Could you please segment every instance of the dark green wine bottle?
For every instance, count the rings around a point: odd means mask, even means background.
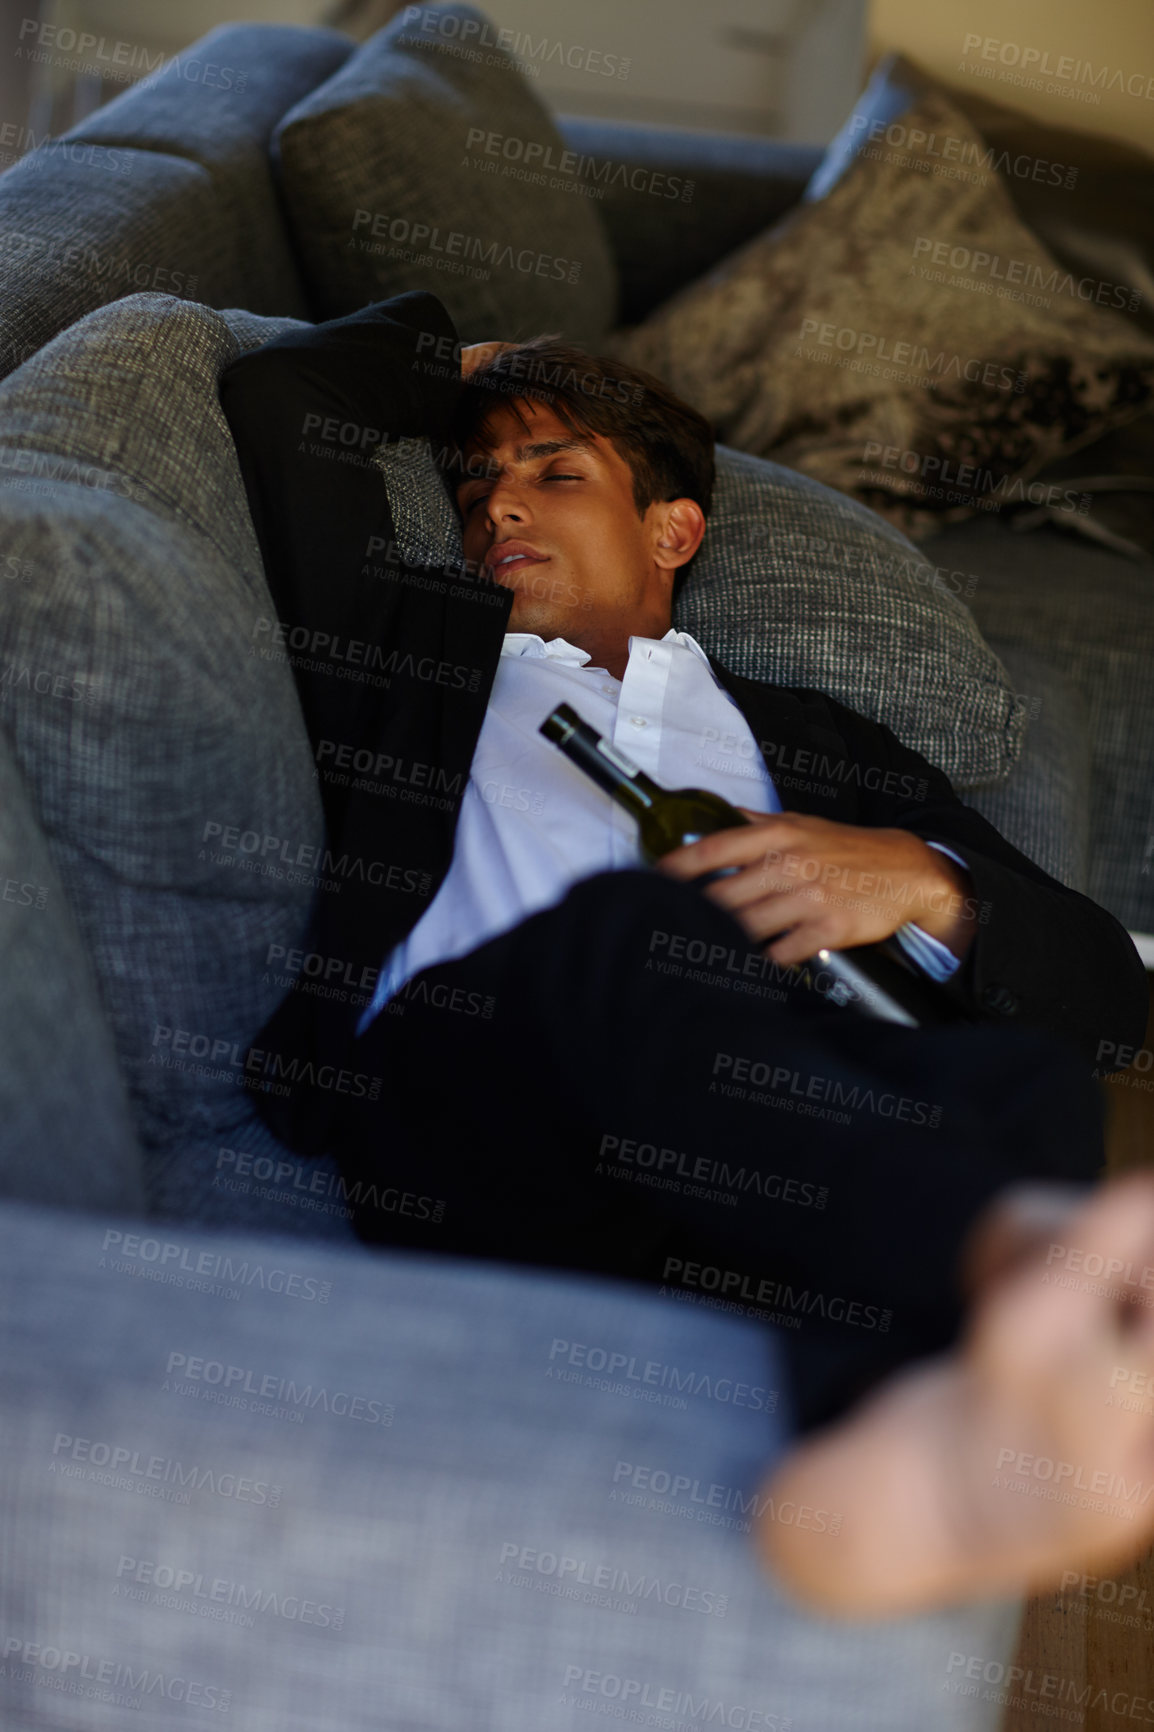
[[[569,704],[558,705],[541,725],[540,732],[556,744],[603,789],[638,820],[640,849],[648,866],[663,855],[721,829],[748,824],[749,820],[725,799],[703,788],[665,789],[651,779],[612,744],[581,719]],[[720,874],[706,874],[706,881]]]
[[[638,821],[641,853],[649,866],[663,855],[717,831],[747,824],[751,821],[721,796],[701,788],[664,789],[578,715],[571,705],[563,703],[553,709],[538,729]],[[853,1004],[866,1015],[910,1026],[974,1020],[936,983],[915,970],[894,940],[833,950],[821,949],[804,965],[789,965],[789,972],[838,1005]],[[699,887],[740,869],[728,866],[705,874],[692,882]]]

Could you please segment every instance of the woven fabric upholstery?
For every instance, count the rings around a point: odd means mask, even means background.
[[[210,171],[194,162],[158,151],[113,148],[90,142],[40,147],[0,175],[0,377],[6,376],[82,316],[121,297],[151,291],[227,307],[238,299],[235,239],[221,222]]]
[[[773,683],[819,688],[872,719],[880,720],[955,781],[1002,779],[1021,753],[1027,706],[1013,694],[1010,680],[962,601],[936,582],[934,568],[908,540],[872,512],[831,488],[769,461],[718,446],[717,477],[707,532],[676,606],[673,620],[738,673]]]
[[[273,1233],[279,1236],[357,1245],[351,1202],[357,1200],[331,1157],[301,1157],[286,1149],[254,1112],[225,1131],[193,1132],[178,1141],[147,1150],[144,1163],[149,1213],[154,1219],[196,1224],[224,1230]]]
[[[198,297],[215,306],[242,306],[258,313],[306,317],[308,309],[274,191],[269,160],[269,139],[281,116],[315,86],[333,74],[354,49],[350,39],[337,31],[264,24],[219,26],[64,135],[65,139],[165,153],[202,166],[210,174],[215,205],[214,225],[229,256],[224,298],[206,292]]]
[[[746,135],[716,134],[564,114],[555,117],[565,144],[584,163],[583,176],[599,193],[597,205],[608,234],[620,280],[619,323],[627,326],[639,321],[797,203],[824,153],[824,147]]]
[[[227,1135],[252,1117],[251,1099],[239,1084],[244,1048],[288,988],[269,946],[298,947],[304,934],[324,834],[310,749],[285,652],[261,655],[276,625],[235,454],[215,389],[220,367],[272,333],[268,321],[239,313],[236,337],[221,314],[165,296],[137,294],[100,310],[49,345],[0,387],[0,510],[5,548],[31,572],[0,614],[2,657],[84,684],[85,702],[17,689],[6,707],[8,729],[90,954],[146,1146],[178,1145],[197,1135]]]
[[[3,724],[26,690],[52,683],[40,662],[11,661],[6,652],[0,658],[0,940],[4,985],[0,1016],[0,1196],[82,1210],[138,1211],[143,1209],[142,1157],[91,968],[34,810],[8,746]],[[57,697],[39,700],[67,706],[87,701],[70,683]],[[31,576],[6,561],[4,591]]]
[[[511,55],[499,48],[472,59],[448,31],[487,23],[475,8],[456,5],[405,9],[354,53],[341,69],[288,113],[274,134],[273,162],[318,317],[339,316],[403,290],[427,288],[447,305],[463,341],[526,339],[545,331],[562,331],[571,341],[588,342],[607,332],[615,318],[616,280],[611,252],[595,202],[527,182],[523,166],[485,154],[480,141],[491,133],[562,156],[565,147],[555,125]]]
[[[428,438],[406,438],[378,448],[372,459],[381,472],[387,489],[399,553],[403,562],[418,565],[457,564],[464,560],[460,518],[436,467]]]
[[[1019,645],[990,642],[1010,675],[1020,698],[1026,703],[1028,719],[1024,750],[1004,784],[957,788],[960,796],[988,819],[1010,842],[1059,881],[1085,894],[1088,890],[1090,871],[1089,807],[1090,801],[1090,754],[1087,711],[1079,691],[1066,676],[1040,655]]]
[[[1028,651],[1057,669],[1077,694],[1088,718],[1087,735],[1090,760],[1087,810],[1091,843],[1085,891],[1133,932],[1154,932],[1154,705],[1154,611],[1151,607],[1154,560],[1127,558],[1047,526],[1019,535],[1003,524],[979,521],[958,526],[924,545],[923,552],[938,563],[971,573],[976,581],[970,604],[983,631],[995,643]]]
[[[789,1437],[785,1403],[766,1409],[780,1379],[771,1331],[617,1285],[441,1259],[330,1251],[237,1234],[163,1233],[167,1264],[108,1236],[133,1227],[12,1208],[0,1212],[0,1460],[5,1528],[0,1617],[9,1645],[0,1694],[5,1732],[123,1732],[130,1719],[154,1729],[220,1722],[270,1732],[581,1731],[623,1705],[660,1723],[802,1732],[996,1732],[998,1691],[951,1692],[951,1655],[980,1655],[984,1665],[1010,1662],[1020,1607],[992,1601],[899,1620],[834,1624],[797,1610],[761,1571],[747,1529],[762,1483]],[[149,1675],[140,1715],[100,1695],[92,1680],[102,1659]],[[55,1689],[49,1647],[92,1657],[66,1676],[82,1694]],[[155,1676],[199,1684],[199,1702],[165,1699]],[[683,1476],[676,1496],[662,1495],[663,1474]],[[26,1667],[10,1641],[40,1649]],[[177,1592],[167,1571],[191,1572]]]

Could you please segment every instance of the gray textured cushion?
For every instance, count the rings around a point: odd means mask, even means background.
[[[176,1147],[198,1135],[222,1138],[252,1119],[251,1099],[240,1085],[240,1056],[289,983],[269,945],[297,946],[303,937],[319,854],[324,832],[310,751],[290,669],[259,654],[273,615],[233,445],[215,390],[220,367],[272,333],[268,321],[236,312],[237,338],[221,314],[165,296],[135,295],[102,309],[53,342],[0,387],[0,518],[6,551],[31,570],[0,614],[2,657],[84,683],[88,702],[20,689],[7,706],[7,726],[91,956],[146,1144]]]
[[[567,147],[581,159],[608,166],[598,202],[620,277],[619,322],[630,325],[712,268],[714,264],[796,204],[823,155],[823,147],[746,134],[716,133],[559,113],[557,123]]]
[[[0,951],[3,958],[3,995],[0,1004],[0,1196],[83,1210],[143,1210],[142,1158],[93,975],[47,845],[0,725]],[[0,656],[0,724],[25,690],[45,683],[42,665],[11,660]],[[0,604],[8,605],[10,588],[32,578],[10,554],[3,563]],[[65,696],[42,700],[72,706],[88,702],[82,684],[65,686]]]
[[[824,484],[766,460],[718,446],[716,483],[707,533],[680,595],[674,620],[736,672],[775,683],[818,688],[869,717],[881,721],[954,780],[998,780],[1007,774],[1021,751],[1027,708],[966,608],[914,546],[879,516]]]
[[[437,8],[407,8],[355,52],[339,72],[287,114],[274,135],[273,160],[318,317],[338,316],[403,289],[429,289],[450,309],[463,341],[524,339],[544,331],[559,331],[577,342],[594,341],[614,323],[617,278],[596,201],[532,182],[540,164],[560,160],[566,146],[513,57],[503,47],[471,52],[459,36],[490,27],[482,14],[466,4]],[[498,155],[488,155],[482,143],[499,134]],[[503,156],[507,138],[518,159]]]
[[[222,305],[243,301],[238,291],[235,239],[221,222],[210,172],[200,164],[158,151],[134,150],[89,143],[66,148],[58,144],[39,148],[0,175],[0,377],[10,373],[54,337],[89,312],[121,297],[149,290]]]
[[[5,1541],[0,1620],[7,1641],[41,1645],[25,1668],[8,1647],[0,1697],[5,1732],[118,1732],[217,1724],[267,1732],[581,1732],[631,1709],[640,1724],[835,1732],[996,1732],[998,1690],[950,1691],[952,1653],[1004,1668],[1011,1659],[1020,1606],[990,1601],[888,1622],[834,1623],[798,1612],[759,1569],[742,1514],[785,1444],[788,1419],[761,1396],[779,1383],[771,1333],[745,1322],[639,1295],[616,1284],[412,1257],[340,1254],[231,1234],[163,1234],[175,1257],[105,1241],[134,1224],[61,1221],[38,1210],[0,1210],[0,1513]],[[149,1674],[141,1713],[100,1698],[93,1674],[102,1660]],[[156,1676],[202,1685],[194,1701],[166,1700]],[[91,1657],[64,1674],[53,1648]],[[686,1491],[664,1496],[662,1474],[685,1476]],[[187,1273],[203,1257],[201,1291]]]
[[[1154,560],[1126,558],[1045,526],[1026,534],[1015,534],[999,522],[976,521],[954,527],[925,545],[928,557],[978,576],[970,603],[984,632],[993,640],[1027,650],[1055,666],[1076,689],[1088,716],[1090,837],[1087,892],[1133,932],[1154,932],[1154,708],[1151,697],[1154,656]]]
[[[245,307],[259,313],[307,317],[307,306],[273,187],[267,150],[272,130],[286,110],[334,72],[352,51],[352,42],[338,31],[263,24],[242,24],[218,26],[65,135],[66,140],[85,140],[112,151],[126,145],[199,163],[210,174],[215,205],[213,227],[228,255],[223,298],[218,298],[215,282],[197,297],[213,305]],[[194,225],[191,238],[199,248],[209,239]]]
[[[996,786],[959,787],[958,793],[987,819],[1009,841],[1060,882],[1086,895],[1090,879],[1090,744],[1087,708],[1076,685],[1044,657],[1019,645],[991,642],[1027,707],[1028,723],[1023,751],[1006,782]]]

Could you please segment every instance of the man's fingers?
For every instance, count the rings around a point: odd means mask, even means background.
[[[789,821],[770,818],[759,823],[732,827],[683,846],[661,857],[656,863],[658,868],[673,877],[692,880],[712,870],[729,865],[749,865],[763,860],[772,865],[780,860]]]
[[[461,347],[461,377],[466,378],[481,367],[487,366],[499,353],[516,346],[509,342],[491,340]]]
[[[817,951],[823,948],[838,948],[827,931],[811,922],[800,922],[766,948],[766,955],[777,964],[784,965],[804,962],[816,955]]]
[[[816,885],[781,876],[772,869],[765,871],[755,862],[714,881],[708,888],[713,900],[734,913],[758,903],[772,903],[775,898],[789,898],[799,909],[812,914],[815,905],[822,901],[822,892]]]

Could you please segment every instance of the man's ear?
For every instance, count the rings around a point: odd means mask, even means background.
[[[659,502],[652,508],[658,513],[656,537],[653,552],[655,563],[660,567],[673,571],[688,563],[698,549],[705,534],[706,522],[704,514],[697,502],[686,496],[672,501]]]

